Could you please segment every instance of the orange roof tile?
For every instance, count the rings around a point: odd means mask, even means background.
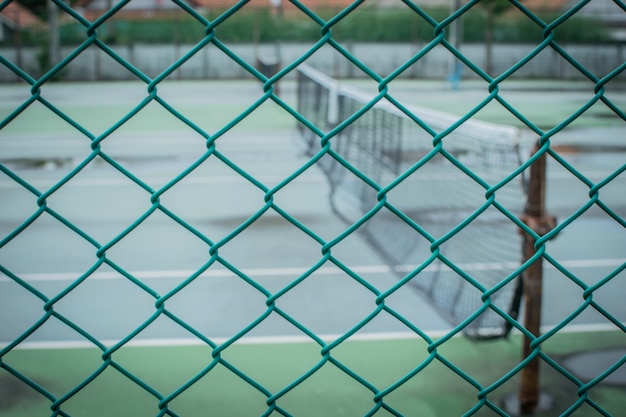
[[[0,12],[0,16],[4,22],[12,28],[42,27],[44,25],[43,21],[36,16],[31,12],[16,1],[12,1],[5,6]]]
[[[535,11],[559,11],[565,8],[572,0],[525,0],[521,3],[529,9]]]
[[[313,9],[317,8],[334,7],[345,7],[353,3],[353,0],[301,0],[302,4]],[[197,0],[198,3],[205,8],[211,9],[212,8],[226,8],[230,7],[234,4],[234,0]],[[280,0],[250,0],[247,6],[256,7],[273,7],[275,3],[282,3],[282,6],[291,8],[295,6],[286,0],[278,1]]]

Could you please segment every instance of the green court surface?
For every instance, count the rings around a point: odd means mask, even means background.
[[[191,121],[211,134],[247,110],[257,108],[242,122],[242,127],[254,130],[292,127],[296,122],[295,118],[276,104],[266,95],[260,82],[248,80],[232,81],[167,81],[158,85],[158,96]],[[572,127],[593,127],[622,126],[623,121],[595,95],[593,83],[587,82],[570,82],[526,80],[505,82],[499,87],[497,97],[511,105],[539,128],[548,130],[592,103],[572,123]],[[61,83],[46,84],[41,91],[41,96],[94,134],[100,134],[131,112],[144,100],[151,100],[146,84],[139,82]],[[475,106],[483,105],[473,118],[489,122],[525,126],[488,91],[488,85],[481,81],[469,80],[463,83],[458,91],[451,90],[446,82],[427,80],[397,80],[389,84],[389,94],[404,104],[416,105],[461,116],[474,110]],[[4,134],[18,132],[45,132],[72,129],[40,102],[36,102],[3,129]],[[159,129],[171,130],[188,129],[183,123],[162,107],[153,99],[128,122],[123,129],[133,133],[154,130],[157,119]],[[0,104],[0,119],[5,117],[30,98],[29,89],[22,85],[0,84],[0,97],[5,98]],[[626,88],[623,82],[615,81],[606,86],[604,96],[620,109],[626,107]],[[281,82],[280,99],[293,108],[297,106],[295,81],[289,79]],[[360,89],[373,97],[378,93],[378,83],[372,80],[341,80],[346,84]]]
[[[507,340],[476,342],[460,337],[450,339],[437,349],[437,354],[473,378],[473,383],[463,379],[427,351],[427,344],[419,338],[382,338],[378,340],[350,340],[337,346],[325,358],[317,343],[274,341],[234,344],[221,352],[220,359],[258,384],[257,389],[222,364],[216,364],[207,374],[202,374],[212,362],[212,349],[207,346],[124,347],[112,354],[112,363],[74,395],[67,395],[104,367],[100,351],[94,348],[52,349],[16,349],[3,358],[4,363],[37,383],[57,399],[66,399],[60,409],[72,416],[159,416],[159,395],[167,399],[169,410],[180,416],[216,416],[225,417],[281,415],[268,406],[268,395],[288,415],[303,417],[336,416],[393,415],[374,402],[374,390],[384,391],[384,403],[405,416],[461,416],[480,404],[479,387],[487,388],[498,381],[520,362],[520,336],[514,335]],[[46,398],[4,370],[0,370],[0,415],[7,417],[29,417],[55,415],[51,410],[52,399]],[[559,364],[564,364],[571,355],[582,352],[625,347],[623,332],[559,333],[542,344],[542,350]],[[541,373],[542,391],[553,398],[552,408],[536,416],[562,416],[577,400],[575,383],[589,383],[572,372],[569,379],[543,362]],[[626,407],[626,388],[621,377],[596,384],[588,391],[589,397],[611,415],[620,415]],[[517,392],[520,378],[516,375],[488,394],[488,399],[504,410],[503,401]],[[588,404],[583,404],[570,415],[595,416],[600,414]],[[333,361],[348,368],[371,385],[369,389],[341,370]],[[600,363],[587,362],[585,366],[587,374],[598,375],[605,371]],[[152,395],[115,368],[119,368],[139,379],[153,390]],[[484,406],[473,415],[489,416],[498,414]],[[201,377],[185,391],[180,388],[197,377]],[[395,389],[389,390],[408,375],[408,380]],[[313,373],[298,384],[293,384],[315,369]],[[427,366],[413,376],[413,372],[428,362]]]
[[[97,348],[64,348],[12,349],[0,359],[0,417],[31,417],[65,415],[76,417],[138,417],[163,415],[165,405],[174,417],[237,417],[290,415],[295,417],[378,416],[394,415],[385,406],[406,417],[452,417],[464,415],[494,416],[499,414],[482,403],[485,397],[504,412],[504,403],[519,389],[519,375],[503,380],[521,361],[521,338],[515,334],[504,340],[477,342],[461,337],[451,339],[429,354],[427,343],[417,338],[382,337],[342,342],[325,355],[319,343],[270,338],[262,343],[238,342],[222,351],[216,361],[208,345],[178,346],[126,346],[114,352],[107,363]],[[197,158],[206,151],[206,138],[154,100],[140,110],[136,107],[147,98],[146,84],[136,83],[52,83],[44,87],[41,95],[84,129],[80,131],[37,101],[3,128],[0,155],[8,160],[61,156],[81,161],[91,153],[84,130],[94,137],[106,136],[101,148],[116,159],[186,154]],[[296,119],[270,99],[254,107],[263,95],[261,83],[245,82],[175,82],[159,84],[159,97],[209,136],[250,110],[250,114],[217,140],[230,157],[230,150],[250,152],[259,163],[248,168],[253,174],[292,172],[294,164],[301,164],[294,142]],[[569,415],[585,417],[603,415],[586,402],[575,408],[578,390],[610,415],[621,416],[626,408],[626,384],[623,365],[606,382],[589,382],[615,363],[624,363],[626,333],[619,331],[557,333],[542,345],[542,350],[554,361],[572,372],[565,376],[546,362],[542,363],[541,389],[554,400],[551,409],[535,414],[540,417]],[[552,83],[530,93],[521,82],[501,89],[500,95],[540,128],[548,130],[575,114],[593,98],[593,85],[586,83],[562,91]],[[467,113],[489,96],[484,83],[464,83],[458,92],[443,83],[398,81],[390,90],[400,101],[460,115]],[[586,111],[550,139],[554,145],[624,148],[623,120],[597,100]],[[0,121],[31,97],[24,86],[0,85]],[[473,116],[479,120],[522,126],[522,122],[494,100]],[[573,354],[607,352],[617,347],[622,356],[605,362],[599,353],[583,364],[585,373],[567,367]],[[611,83],[606,94],[618,108],[626,107],[626,89]],[[281,99],[295,108],[295,82],[281,83]],[[282,163],[260,159],[258,148],[270,155],[285,152]],[[152,167],[163,169],[158,174],[170,180],[157,158]],[[41,170],[37,175],[50,177],[57,171]],[[604,289],[619,301],[620,291]],[[18,373],[40,391],[14,376]],[[579,244],[575,250],[583,250],[593,243]],[[560,300],[556,300],[547,310],[556,310]],[[233,317],[221,316],[220,321],[229,322]],[[607,155],[599,155],[607,168]],[[346,308],[355,308],[352,297]],[[376,92],[376,83],[367,83]],[[94,319],[100,316],[81,313]]]

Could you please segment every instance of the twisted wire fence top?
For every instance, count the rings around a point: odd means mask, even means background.
[[[211,20],[182,0],[171,1],[204,28],[204,35],[156,75],[150,77],[98,34],[131,0],[116,2],[99,18],[89,21],[71,5],[59,0],[50,0],[66,17],[81,25],[85,38],[38,78],[2,54],[0,64],[20,79],[24,101],[2,114],[0,137],[34,106],[43,106],[84,142],[81,156],[63,177],[43,187],[0,158],[0,169],[5,179],[28,195],[20,221],[2,229],[0,250],[9,248],[41,220],[61,226],[88,248],[89,264],[67,287],[49,293],[11,267],[7,259],[1,258],[0,271],[5,278],[40,300],[36,320],[13,339],[1,343],[0,368],[49,400],[51,415],[70,416],[65,404],[113,368],[154,399],[154,416],[177,416],[176,400],[205,376],[225,370],[263,397],[263,415],[298,415],[280,400],[303,385],[321,369],[332,365],[351,381],[372,394],[366,415],[381,413],[403,415],[393,404],[393,393],[430,366],[441,365],[462,379],[477,395],[468,416],[487,408],[500,416],[508,413],[489,395],[512,380],[536,356],[571,381],[579,397],[564,414],[571,414],[586,404],[604,415],[603,404],[589,396],[590,390],[625,363],[624,357],[590,382],[584,382],[543,351],[541,346],[585,311],[593,308],[623,333],[625,325],[594,298],[594,293],[624,273],[624,262],[590,286],[548,252],[547,243],[592,209],[600,209],[622,233],[626,223],[621,213],[603,200],[603,189],[624,175],[625,164],[597,182],[584,175],[552,146],[551,138],[568,128],[594,105],[601,104],[622,121],[626,120],[624,111],[607,92],[607,86],[624,75],[625,62],[606,74],[594,74],[555,40],[555,31],[591,2],[579,1],[551,22],[544,21],[520,1],[510,0],[510,6],[543,32],[543,40],[500,74],[492,75],[465,55],[447,36],[452,24],[482,2],[470,0],[439,22],[415,2],[403,1],[398,4],[432,28],[432,39],[391,73],[382,76],[334,37],[332,31],[367,1],[357,1],[325,19],[306,2],[290,1],[293,10],[318,25],[320,38],[295,60],[283,62],[275,73],[267,76],[220,39],[220,26],[250,4],[240,0]],[[88,48],[97,48],[142,83],[143,93],[131,109],[99,131],[73,118],[47,94],[46,86]],[[258,98],[237,115],[220,120],[212,131],[161,94],[164,82],[206,48],[215,48],[262,85]],[[559,123],[547,129],[531,121],[500,93],[501,85],[545,50],[552,50],[593,85],[592,97]],[[202,149],[180,173],[158,185],[128,167],[125,161],[113,156],[108,145],[121,129],[154,105],[193,133]],[[99,270],[114,271],[152,300],[153,313],[121,339],[108,344],[65,315],[58,306]],[[438,123],[436,111],[419,110],[397,98],[390,88],[411,66],[423,61],[435,48],[444,48],[470,75],[482,82],[487,95],[466,114]],[[116,250],[156,216],[166,219],[204,247],[206,259],[173,288],[155,289],[117,260]],[[172,391],[159,390],[117,359],[118,352],[164,317],[211,349],[204,367]],[[211,236],[181,214],[167,196],[207,164],[218,164],[257,192],[256,209],[221,237]],[[224,150],[230,134],[248,122],[256,112],[269,103],[288,115],[305,142],[306,156],[288,175],[273,183],[253,174]],[[315,245],[314,261],[285,286],[275,289],[250,275],[225,254],[230,243],[243,237],[260,219],[275,215]],[[110,231],[106,238],[93,234],[62,210],[55,209],[54,199],[64,188],[94,164],[102,164],[133,185],[144,206],[122,229]],[[326,340],[299,320],[296,314],[281,305],[281,299],[328,266],[342,272],[372,296],[371,310],[358,323],[332,340]],[[180,293],[214,269],[225,270],[263,300],[258,315],[226,340],[217,340],[168,308]],[[277,389],[267,386],[261,378],[247,374],[228,359],[228,350],[276,315],[319,346],[316,361],[290,383]],[[11,354],[50,321],[57,321],[100,350],[99,366],[72,389],[60,394],[12,364]],[[339,346],[381,316],[388,315],[425,343],[427,358],[385,386],[377,385],[333,354]],[[543,259],[582,290],[582,304],[558,325],[541,336],[532,335],[517,318],[514,286],[532,263]],[[525,195],[525,178],[531,165],[544,154],[588,189],[588,200],[543,236],[521,221]],[[453,336],[463,333],[480,337],[495,328],[499,336],[514,328],[532,340],[532,353],[495,381],[485,382],[457,366],[441,352]],[[345,230],[328,238],[284,207],[277,196],[318,168],[330,178],[332,208],[347,222]],[[344,88],[330,81],[326,92],[298,83],[303,92],[298,103],[287,102],[277,91],[279,85],[313,71],[307,64],[315,60],[315,54],[329,48],[376,85],[375,94],[338,94]],[[434,303],[447,309],[455,328],[437,340],[409,320],[387,300],[409,284],[430,295]],[[377,247],[398,278],[392,287],[381,290],[341,259],[339,247],[358,233]],[[468,246],[488,261],[507,265],[489,276],[467,269],[461,254]],[[476,122],[476,115],[494,102],[509,112],[518,128]],[[521,259],[521,231],[533,237],[536,255],[528,260]],[[442,182],[456,182],[468,195],[453,191],[446,202],[441,203]],[[399,233],[410,233],[415,249],[398,243]],[[539,142],[537,153],[529,155],[526,141]],[[336,98],[306,102],[317,93]],[[626,11],[625,3],[615,0],[615,10]],[[2,0],[0,12],[15,1]],[[470,298],[456,297],[462,291],[473,294]],[[474,133],[486,143],[472,143]],[[438,204],[449,204],[447,213]]]

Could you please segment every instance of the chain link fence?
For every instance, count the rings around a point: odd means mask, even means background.
[[[285,395],[298,389],[329,363],[350,380],[372,394],[368,415],[402,415],[392,401],[393,393],[437,363],[468,383],[476,393],[476,401],[465,414],[470,415],[487,411],[502,416],[510,412],[493,398],[493,392],[540,361],[565,377],[578,397],[562,414],[570,416],[586,405],[600,415],[611,415],[589,392],[625,364],[625,355],[589,381],[582,380],[543,351],[542,346],[588,309],[596,310],[623,335],[626,326],[594,297],[594,293],[621,278],[626,265],[622,263],[590,286],[548,252],[546,244],[592,209],[599,209],[622,234],[626,223],[618,209],[605,202],[603,191],[625,174],[626,164],[596,182],[581,172],[553,146],[550,139],[567,128],[594,105],[602,104],[613,116],[625,122],[626,113],[605,91],[625,72],[626,62],[605,74],[595,74],[580,63],[553,37],[556,30],[591,2],[581,0],[552,22],[541,21],[522,1],[510,0],[509,7],[525,15],[543,34],[543,41],[503,72],[495,76],[467,58],[448,38],[449,28],[470,9],[483,6],[481,1],[469,1],[439,22],[412,1],[400,5],[432,28],[432,40],[390,74],[382,76],[333,38],[333,28],[366,2],[357,1],[325,20],[304,2],[291,1],[294,10],[319,25],[319,40],[295,60],[260,69],[240,57],[219,38],[220,26],[248,3],[240,1],[211,21],[182,0],[172,1],[205,28],[205,35],[189,50],[154,77],[148,76],[98,36],[99,29],[130,1],[117,2],[99,18],[90,22],[64,1],[53,0],[54,6],[84,27],[85,40],[38,79],[2,55],[0,64],[19,78],[27,97],[0,120],[0,134],[36,102],[58,117],[84,139],[84,155],[64,177],[49,187],[39,187],[3,161],[0,166],[3,177],[25,192],[35,207],[0,240],[0,250],[8,247],[42,217],[51,218],[84,243],[96,260],[75,280],[52,295],[3,263],[0,268],[3,278],[22,288],[41,301],[37,319],[30,327],[0,348],[0,370],[49,401],[51,415],[70,416],[64,405],[85,390],[106,371],[114,369],[154,400],[154,415],[178,416],[173,402],[207,375],[225,370],[260,395],[264,415],[298,415],[280,402]],[[145,85],[145,97],[99,135],[76,121],[47,96],[45,88],[81,53],[96,46]],[[159,93],[160,84],[209,46],[217,49],[263,85],[263,92],[248,108],[209,133]],[[106,151],[107,139],[149,106],[158,106],[204,139],[204,153],[163,186],[155,187]],[[164,195],[179,186],[199,167],[217,161],[259,191],[259,209],[218,240],[202,232],[162,201]],[[268,101],[275,104],[298,125],[309,155],[303,164],[271,188],[220,150],[224,137]],[[97,161],[105,164],[128,180],[149,202],[149,207],[106,241],[98,240],[48,202],[75,177]],[[118,263],[110,253],[155,214],[175,222],[182,231],[206,245],[206,262],[175,287],[161,293]],[[242,236],[266,213],[275,214],[313,241],[321,255],[312,266],[283,288],[272,290],[221,255],[232,240]],[[553,51],[593,85],[593,92],[584,105],[549,130],[536,125],[499,92],[503,83],[544,51]],[[154,313],[122,339],[109,346],[57,310],[57,305],[105,266],[153,298]],[[264,298],[263,313],[226,341],[216,341],[167,308],[179,293],[215,266],[224,269]],[[399,101],[389,89],[395,80],[437,48],[445,48],[455,61],[483,83],[487,96],[462,117],[442,122]],[[166,317],[211,349],[205,368],[171,392],[160,392],[115,358],[122,349],[161,317]],[[375,295],[371,312],[347,332],[328,342],[277,303],[329,264]],[[319,346],[318,362],[281,389],[271,389],[227,359],[229,349],[273,315],[279,316]],[[99,367],[70,390],[59,395],[11,363],[11,355],[49,320],[70,328],[102,353]],[[382,313],[390,315],[426,343],[427,358],[386,386],[377,386],[335,357],[334,351]],[[514,330],[528,340],[528,353],[513,368],[490,383],[482,383],[446,357],[445,348],[456,334],[481,335],[481,322],[490,330],[496,323],[498,337]],[[304,89],[297,106],[284,100],[277,90],[278,84],[293,76],[322,48],[331,48],[377,85],[377,93],[342,106],[337,86],[331,83],[324,93]],[[528,275],[545,261],[582,290],[582,300],[577,309],[544,335],[518,318],[520,290],[532,297]],[[331,202],[347,224],[345,231],[327,240],[284,208],[274,198],[307,172],[319,168],[328,175],[332,188]],[[532,168],[548,158],[589,191],[586,203],[548,228],[545,210],[528,206],[544,202],[526,199]],[[433,338],[385,302],[396,292],[412,284],[452,311],[454,329],[442,337]],[[394,286],[382,292],[337,256],[335,249],[352,236],[361,233],[381,251],[398,279]],[[492,270],[487,278],[466,268],[454,245],[479,247],[482,239],[496,241],[484,250],[506,265],[505,269]],[[497,103],[510,113],[520,127],[513,128],[476,123],[471,119],[490,103]],[[436,205],[442,191],[441,178],[451,175],[472,193],[458,204],[450,196],[452,209]],[[407,248],[391,224],[401,224],[410,241],[421,241],[420,255],[403,256]],[[520,151],[520,135],[537,143],[533,153]],[[407,134],[397,134],[407,123],[421,132]],[[474,293],[471,303],[455,296],[461,291]],[[626,13],[625,3],[615,0],[615,12]],[[331,96],[330,100],[307,101],[316,94]],[[411,181],[422,174],[428,180],[414,187]],[[538,406],[537,392],[529,401],[531,412]],[[433,207],[421,206],[412,199],[434,201]],[[521,236],[526,236],[530,251],[522,252]],[[446,212],[454,213],[445,223],[436,220]],[[401,121],[387,121],[384,109]],[[472,145],[473,136],[483,137],[481,145]],[[6,8],[14,0],[3,0],[0,9]],[[503,242],[513,242],[513,249],[504,249]],[[510,236],[495,236],[504,229]],[[540,304],[525,304],[540,310]]]

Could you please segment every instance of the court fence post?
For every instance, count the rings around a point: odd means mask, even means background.
[[[530,176],[528,186],[528,196],[522,220],[529,228],[541,237],[556,227],[556,218],[546,214],[545,202],[546,188],[546,155],[544,151],[534,162],[530,167]],[[524,327],[536,337],[540,336],[541,319],[542,315],[543,257],[538,257],[522,274],[525,304],[524,305]],[[540,395],[540,356],[535,356],[520,372],[520,387],[518,397],[520,414],[525,415],[533,414],[538,409],[550,408],[548,397]],[[524,261],[530,259],[536,255],[535,239],[528,233],[521,231],[524,237],[523,250]],[[526,359],[537,348],[532,346],[533,337],[523,336],[522,356]],[[532,153],[536,154],[542,150],[538,141]]]

